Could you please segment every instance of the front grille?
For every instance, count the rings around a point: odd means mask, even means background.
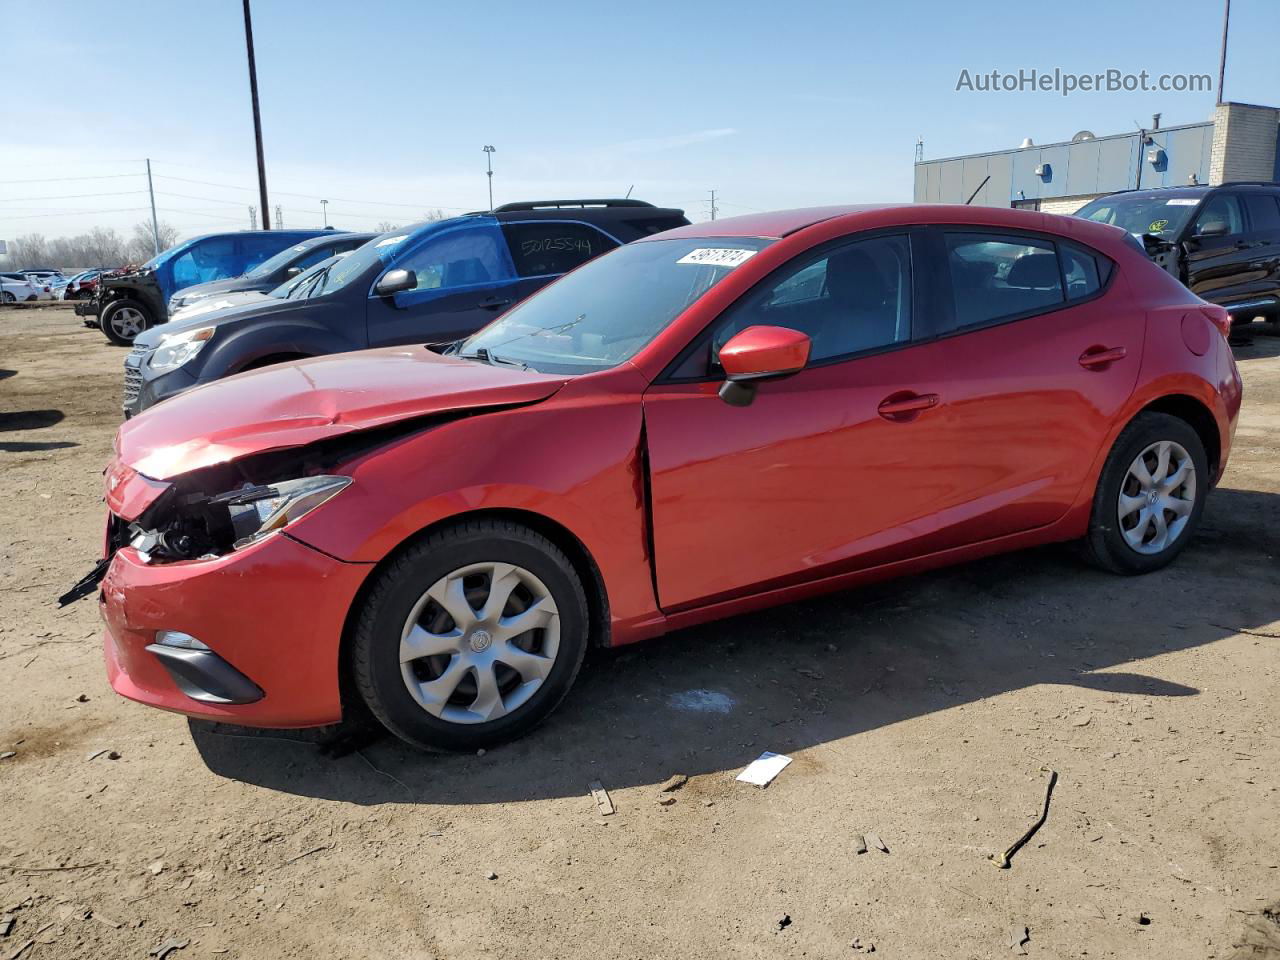
[[[150,357],[151,349],[143,347],[135,347],[124,361],[124,375],[123,406],[127,412],[137,401],[143,382],[142,367]]]

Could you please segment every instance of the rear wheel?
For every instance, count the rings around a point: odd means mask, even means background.
[[[1117,573],[1136,574],[1151,572],[1168,564],[1184,549],[1199,522],[1208,488],[1209,472],[1204,446],[1195,430],[1184,421],[1166,414],[1149,412],[1140,414],[1122,431],[1103,469],[1095,495],[1087,544],[1091,558],[1097,565]]]
[[[150,314],[144,305],[134,300],[123,299],[115,301],[105,308],[101,317],[101,326],[108,339],[119,346],[130,346],[138,335],[152,325]]]
[[[543,536],[509,521],[471,521],[433,533],[391,564],[380,576],[360,613],[353,645],[352,669],[362,698],[379,721],[400,738],[418,747],[469,751],[522,736],[547,717],[567,693],[580,668],[587,645],[589,622],[583,585],[564,553]]]

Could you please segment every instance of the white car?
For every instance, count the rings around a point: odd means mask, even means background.
[[[20,271],[37,290],[37,300],[57,300],[59,295],[54,292],[54,282],[61,280],[65,283],[65,279],[60,272],[40,270],[42,271]]]
[[[32,301],[39,299],[39,290],[28,278],[19,273],[7,273],[0,273],[0,301],[7,304],[12,303]]]

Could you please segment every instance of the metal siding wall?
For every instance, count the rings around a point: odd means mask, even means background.
[[[987,185],[979,199],[985,198],[985,205],[1008,208],[1011,204],[1012,172],[1011,154],[997,154],[990,157],[989,170],[991,174],[991,180]]]
[[[962,203],[964,198],[961,194],[963,187],[963,166],[961,161],[951,161],[940,165],[939,174],[940,174],[939,193],[940,202],[955,203]]]
[[[1066,188],[1069,166],[1073,161],[1073,146],[1062,145],[1043,148],[1040,152],[1040,163],[1050,165],[1050,175],[1048,179],[1034,177],[1040,184],[1040,198],[1060,197],[1068,195]]]
[[[1064,196],[1074,196],[1087,195],[1095,192],[1099,177],[1100,159],[1103,141],[1092,140],[1079,142],[1073,146],[1069,167],[1066,172]]]
[[[914,167],[914,177],[913,198],[914,202],[918,203],[925,202],[926,198],[927,168],[925,164],[916,164]]]
[[[1082,191],[1089,194],[1110,192],[1131,188],[1134,184],[1134,175],[1136,168],[1137,134],[1130,136],[1094,141],[1099,148],[1097,174],[1093,189]]]

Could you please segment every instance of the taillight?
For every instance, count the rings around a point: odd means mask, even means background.
[[[1230,315],[1226,309],[1220,305],[1208,304],[1200,308],[1201,312],[1216,326],[1225,337],[1229,337],[1232,327],[1232,321]]]

